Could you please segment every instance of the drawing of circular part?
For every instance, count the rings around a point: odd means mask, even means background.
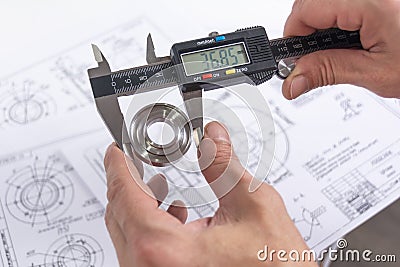
[[[46,254],[45,259],[44,266],[71,267],[99,267],[103,266],[104,256],[103,250],[98,242],[90,236],[82,234],[71,234],[62,237],[55,241],[50,247]]]
[[[183,111],[172,105],[164,103],[155,103],[147,106],[141,109],[134,117],[131,122],[130,129],[130,134],[132,141],[132,146],[137,156],[143,161],[154,166],[164,166],[181,158],[189,149],[191,142],[191,124],[189,119]],[[158,139],[151,135],[151,126],[162,122],[162,126],[159,130]]]
[[[2,121],[0,121],[0,125],[5,124],[24,125],[38,120],[51,114],[55,109],[54,102],[44,91],[48,88],[44,86],[37,88],[33,81],[26,81],[21,87],[13,83],[1,86],[4,87],[8,87],[6,97],[0,100],[0,105],[2,112]]]
[[[281,182],[287,178],[291,176],[291,172],[285,167],[285,165],[288,159],[290,151],[290,146],[289,139],[287,135],[286,131],[281,124],[276,119],[275,124],[276,128],[275,139],[275,150],[274,159],[267,181],[270,185],[275,185]]]
[[[262,135],[257,133],[257,129],[254,129],[255,121],[249,120],[245,126],[248,136],[248,149],[252,155],[249,159],[247,167],[250,172],[254,173],[260,163],[260,159],[255,155],[260,155],[262,147],[268,148],[268,142],[271,142],[270,139],[274,139],[275,144],[274,157],[270,170],[266,179],[259,177],[259,179],[263,179],[268,183],[274,185],[284,180],[290,175],[290,171],[286,169],[285,164],[289,155],[289,140],[286,131],[278,120],[275,120],[275,128],[270,129],[270,132],[265,133]],[[237,113],[242,114],[246,112],[247,107],[239,106],[234,106],[231,108],[237,112]],[[268,113],[264,111],[254,109],[253,112],[255,112],[258,117],[263,116],[268,116]],[[240,154],[240,150],[244,148],[241,145],[235,146],[235,151]],[[237,134],[233,128],[230,132],[230,136]],[[268,168],[268,164],[263,167]]]
[[[48,223],[65,213],[69,207],[73,199],[74,191],[72,183],[65,173],[61,171],[53,169],[49,167],[45,168],[35,168],[27,167],[20,171],[15,173],[8,183],[9,187],[6,193],[6,206],[13,217],[22,222],[30,224],[33,226],[43,223]]]
[[[302,212],[302,219],[294,222],[296,223],[305,222],[308,226],[309,224],[309,229],[308,233],[304,236],[304,240],[307,241],[311,239],[314,227],[319,226],[321,225],[320,221],[317,219],[324,214],[327,210],[325,206],[319,206],[319,207],[312,211],[308,210],[309,209],[304,208]]]

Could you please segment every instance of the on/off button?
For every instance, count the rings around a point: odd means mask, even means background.
[[[204,74],[203,76],[202,74],[202,79],[205,80],[205,79],[209,79],[213,78],[213,75],[211,74]]]

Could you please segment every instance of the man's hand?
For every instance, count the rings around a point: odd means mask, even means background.
[[[293,99],[310,90],[321,86],[337,84],[351,84],[364,87],[383,97],[394,97],[399,98],[400,70],[400,1],[396,0],[296,0],[291,14],[286,23],[284,36],[301,36],[310,34],[319,29],[325,29],[335,27],[348,31],[360,30],[362,44],[365,50],[330,50],[316,52],[303,57],[297,61],[295,70],[283,85],[283,94],[288,99]]]
[[[187,266],[241,266],[316,266],[315,262],[280,262],[275,254],[274,261],[260,262],[256,253],[267,245],[269,250],[284,250],[288,253],[292,250],[298,250],[300,254],[308,248],[288,215],[281,197],[272,187],[264,183],[254,194],[248,191],[252,176],[244,170],[239,161],[233,152],[228,133],[219,123],[214,122],[206,125],[205,136],[200,146],[201,153],[209,153],[206,149],[202,149],[202,144],[209,145],[211,140],[216,145],[215,160],[202,172],[209,183],[217,179],[229,168],[233,176],[241,174],[241,179],[231,191],[219,200],[220,207],[214,217],[200,219],[185,225],[187,214],[186,208],[171,206],[167,212],[159,209],[157,201],[142,189],[145,185],[138,186],[127,167],[124,154],[115,146],[110,146],[106,153],[105,162],[108,184],[108,197],[109,201],[106,214],[106,224],[115,247],[121,267],[148,266],[172,267]]]

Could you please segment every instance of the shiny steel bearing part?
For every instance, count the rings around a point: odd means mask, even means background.
[[[180,159],[189,149],[191,142],[192,130],[190,120],[184,112],[178,108],[170,104],[164,103],[157,103],[146,106],[137,112],[130,123],[130,134],[132,146],[136,156],[143,161],[154,166],[165,166]],[[150,126],[157,122],[161,122],[169,125],[173,131],[174,138],[166,144],[158,144],[149,138],[148,130]]]

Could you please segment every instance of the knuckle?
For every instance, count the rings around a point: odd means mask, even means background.
[[[136,244],[135,248],[136,248],[135,252],[137,253],[136,258],[139,258],[143,266],[165,266],[169,267],[176,266],[190,266],[191,264],[186,259],[189,255],[182,256],[182,254],[176,251],[176,247],[179,246],[176,242],[168,242],[171,244],[169,246],[165,246],[165,239],[161,238],[154,238],[150,237],[150,242],[148,238],[141,238]]]
[[[145,266],[160,266],[166,263],[170,264],[175,261],[174,259],[177,255],[175,257],[171,257],[168,253],[168,249],[163,243],[163,239],[156,239],[148,236],[145,238],[141,238],[136,242],[135,249],[135,253],[137,253],[136,258],[140,259],[140,262]],[[165,265],[168,266],[170,265]]]
[[[234,155],[232,145],[229,143],[221,141],[216,141],[218,142],[217,147],[217,149],[214,160],[212,165],[213,165],[214,168],[219,167],[227,167],[232,159],[234,159],[235,156]]]
[[[322,62],[322,74],[321,79],[322,85],[332,85],[337,83],[337,68],[335,68],[336,65],[332,57],[323,57]]]
[[[233,148],[231,143],[226,142],[218,140],[216,141],[217,149],[215,157],[216,160],[225,162],[230,160],[232,158],[233,152]]]
[[[309,56],[309,58],[314,57],[314,60],[310,60],[309,65],[310,70],[309,73],[311,80],[310,89],[324,86],[337,84],[339,75],[337,66],[333,58],[327,55],[327,51],[321,51]]]
[[[148,236],[146,239],[141,239],[137,240],[136,245],[137,243],[137,252],[141,258],[147,259],[151,259],[155,257],[157,253],[156,247],[158,241],[154,240],[153,239],[151,243]]]

